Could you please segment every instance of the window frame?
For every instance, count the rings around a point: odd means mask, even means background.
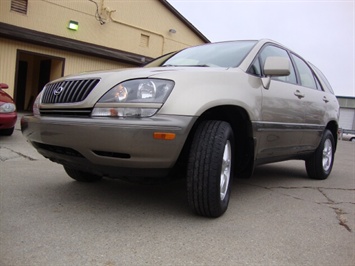
[[[306,88],[315,90],[322,91],[324,92],[325,90],[322,84],[322,83],[312,67],[309,65],[307,61],[297,54],[293,52],[290,52],[290,57],[293,62],[293,63],[295,66],[296,74],[298,77],[299,83],[298,85],[303,87]],[[302,61],[308,68],[312,74],[316,86],[315,88],[303,85],[302,84],[300,73],[296,63],[293,57],[296,57]]]
[[[290,51],[286,48],[273,43],[265,43],[260,49],[250,65],[247,70],[247,73],[251,75],[256,76],[261,78],[266,77],[263,70],[261,56],[262,52],[268,47],[274,47],[284,51],[287,55],[290,62],[291,72],[293,68],[293,72],[295,76],[295,83],[285,80],[277,79],[277,77],[273,78],[272,79],[272,80],[294,85],[299,85],[300,80],[296,70],[295,64],[292,59],[290,55]],[[258,63],[260,71],[260,75],[252,73],[252,67],[256,62],[257,59],[259,63]]]
[[[312,64],[309,63],[305,60],[299,55],[284,47],[273,43],[265,43],[260,49],[257,54],[252,61],[246,72],[248,74],[253,76],[262,78],[266,77],[263,72],[262,61],[260,57],[262,52],[266,47],[271,46],[278,48],[285,51],[288,55],[289,59],[291,63],[291,67],[294,71],[296,79],[296,83],[294,83],[287,81],[277,79],[273,79],[274,81],[278,81],[300,86],[311,89],[325,92],[328,91],[334,94],[331,88],[328,81],[320,70]],[[309,87],[302,85],[299,70],[293,57],[295,56],[302,60],[310,70],[314,79],[316,86],[316,88]],[[254,73],[253,69],[253,65],[257,63],[258,60],[258,66],[261,74]],[[315,70],[315,69],[321,73],[319,75]],[[325,86],[329,86],[329,88]],[[323,81],[325,84],[324,86]],[[324,77],[325,81],[323,79]]]
[[[309,61],[308,64],[314,73],[314,74],[318,80],[321,86],[323,92],[328,92],[334,95],[335,94],[333,89],[331,85],[326,77],[320,69],[311,63]]]

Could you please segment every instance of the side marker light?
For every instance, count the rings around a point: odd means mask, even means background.
[[[153,135],[154,139],[167,140],[174,140],[176,136],[176,134],[175,133],[159,132],[153,132],[155,133]]]

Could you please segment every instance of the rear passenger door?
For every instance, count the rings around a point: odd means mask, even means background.
[[[295,54],[291,54],[291,57],[296,67],[297,73],[299,77],[299,84],[300,82],[299,90],[304,96],[305,120],[304,131],[301,142],[302,150],[311,150],[315,149],[318,145],[323,131],[326,123],[325,119],[325,115],[328,103],[330,99],[327,98],[327,93],[324,92],[317,78],[311,69],[306,62]]]

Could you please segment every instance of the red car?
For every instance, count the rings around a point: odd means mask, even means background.
[[[12,98],[5,92],[2,90],[8,88],[8,84],[0,83],[0,135],[7,136],[9,136],[13,133],[17,117],[16,107],[14,102]]]

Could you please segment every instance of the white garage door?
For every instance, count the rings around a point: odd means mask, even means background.
[[[355,129],[354,121],[355,117],[355,109],[345,108],[340,108],[340,114],[339,123],[339,127],[344,129],[353,130]]]

